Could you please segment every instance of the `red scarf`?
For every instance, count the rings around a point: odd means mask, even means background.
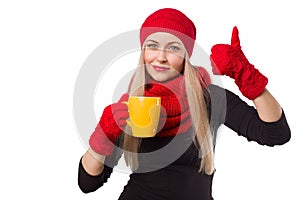
[[[161,97],[161,104],[162,106],[160,120],[157,136],[163,137],[172,136],[183,133],[187,132],[190,127],[192,123],[190,117],[189,107],[187,98],[186,93],[185,85],[184,76],[178,76],[169,81],[160,83],[155,81],[156,80],[151,79],[145,87],[145,96]]]
[[[164,137],[170,136],[174,136],[178,134],[186,133],[192,125],[192,121],[191,121],[185,85],[185,80],[183,75],[180,75],[170,80],[165,82],[158,82],[150,78],[145,87],[145,96],[150,96],[161,97],[161,104],[162,106],[160,120],[157,136]],[[203,84],[202,87],[205,87],[211,83],[210,77],[207,71],[202,67],[196,67]]]

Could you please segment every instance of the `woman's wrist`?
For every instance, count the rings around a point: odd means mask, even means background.
[[[261,120],[267,122],[273,122],[279,120],[282,114],[282,109],[280,105],[277,101],[267,89],[264,89],[262,93],[258,97],[253,100],[253,102],[258,112],[258,114]]]
[[[90,147],[87,152],[83,155],[82,159],[82,163],[83,167],[87,173],[93,176],[97,176],[97,175],[101,174],[104,168],[104,166],[105,156],[95,153]]]

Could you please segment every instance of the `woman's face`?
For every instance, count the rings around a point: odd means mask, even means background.
[[[184,64],[184,58],[186,51],[184,46],[180,39],[173,35],[168,33],[162,32],[157,32],[147,37],[144,44],[145,51],[144,52],[144,61],[146,65],[146,70],[151,77],[155,80],[161,82],[166,81],[173,78],[177,76],[182,72]]]

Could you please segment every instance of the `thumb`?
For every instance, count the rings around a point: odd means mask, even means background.
[[[235,47],[240,47],[240,42],[238,34],[239,34],[238,31],[237,27],[235,25],[232,32],[231,45]]]
[[[125,95],[124,93],[118,102],[119,103],[128,101],[129,96],[126,92]]]

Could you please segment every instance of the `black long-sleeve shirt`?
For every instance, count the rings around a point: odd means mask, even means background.
[[[139,162],[139,169],[130,175],[130,178],[118,200],[172,200],[213,200],[212,193],[212,185],[213,175],[207,175],[199,171],[199,167],[201,162],[201,156],[198,149],[192,141],[191,130],[186,133],[171,137],[163,137],[143,138],[138,156]],[[210,123],[214,139],[220,125],[223,124],[245,137],[250,141],[256,141],[258,144],[271,146],[285,144],[290,138],[290,130],[283,111],[281,118],[275,122],[265,122],[260,119],[255,108],[247,104],[236,95],[229,91],[214,85],[210,85],[208,89],[210,96]],[[122,154],[120,149],[116,148],[111,156],[106,157],[103,172],[97,176],[90,176],[84,169],[80,160],[79,166],[78,183],[82,191],[86,193],[95,191],[107,181]],[[118,138],[116,143],[119,143]]]

